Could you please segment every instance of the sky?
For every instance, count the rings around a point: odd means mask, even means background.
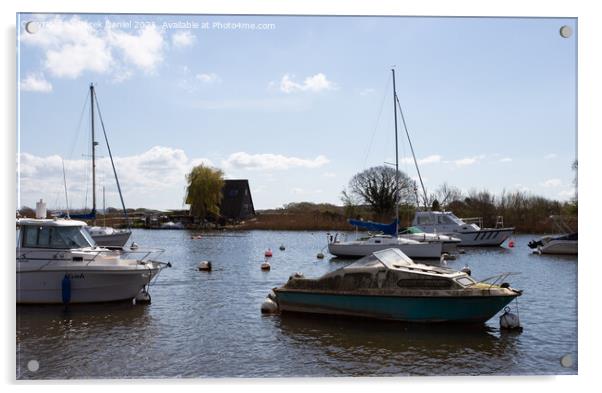
[[[432,192],[444,182],[464,190],[521,191],[564,201],[574,196],[572,163],[576,157],[576,19],[547,18],[328,17],[259,16],[19,14],[17,19],[18,79],[18,206],[32,206],[42,197],[51,208],[65,208],[63,164],[71,208],[91,207],[89,84],[94,84],[127,208],[182,209],[188,170],[201,163],[222,169],[228,179],[249,179],[255,209],[277,208],[288,202],[308,201],[341,204],[341,192],[355,173],[395,159],[391,67],[395,67],[397,92],[427,191]],[[106,206],[120,206],[106,146],[97,119],[98,205],[102,206],[102,186],[106,191]],[[400,169],[415,179],[416,173],[400,121]],[[570,25],[574,34],[565,39],[558,33],[561,26]]]

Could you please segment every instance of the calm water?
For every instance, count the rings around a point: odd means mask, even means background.
[[[163,271],[151,289],[152,305],[111,304],[71,306],[67,311],[61,306],[17,306],[17,379],[72,378],[250,377],[452,375],[577,374],[577,365],[563,369],[559,359],[567,353],[577,360],[577,259],[573,257],[540,256],[531,254],[526,243],[535,236],[515,236],[516,248],[469,249],[455,261],[448,261],[448,267],[460,269],[467,263],[476,279],[507,271],[521,272],[509,280],[513,287],[525,289],[519,300],[519,311],[524,331],[520,333],[500,333],[497,315],[482,327],[427,326],[365,320],[293,316],[262,316],[259,308],[270,289],[284,283],[292,272],[300,271],[310,278],[343,266],[349,261],[326,258],[320,261],[314,257],[325,245],[326,233],[265,231],[207,233],[201,240],[190,240],[190,231],[162,231],[134,230],[133,239],[140,244],[167,249],[162,259],[172,261],[173,267]],[[271,272],[262,272],[259,267],[268,246],[274,251]],[[211,260],[215,268],[210,274],[195,269],[200,260]],[[33,373],[26,368],[30,359],[39,361],[39,370]],[[285,251],[278,251],[279,244],[287,246]]]

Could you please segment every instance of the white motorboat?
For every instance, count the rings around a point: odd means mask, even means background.
[[[412,225],[428,233],[434,233],[452,236],[461,240],[460,246],[500,246],[506,239],[512,235],[515,227],[486,228],[482,228],[478,225],[473,223],[466,223],[451,212],[441,211],[417,211],[414,218]]]
[[[399,237],[422,242],[442,242],[443,252],[448,253],[457,251],[457,246],[461,243],[461,239],[451,236],[435,233],[427,233],[416,227],[412,227],[402,228],[399,232]]]
[[[443,243],[439,241],[433,242],[423,242],[402,237],[381,234],[356,239],[351,241],[338,241],[338,235],[329,238],[328,251],[332,254],[338,257],[347,257],[354,258],[363,257],[382,250],[392,248],[399,249],[407,256],[414,259],[440,259],[443,252]]]
[[[162,250],[140,251],[124,253],[99,247],[84,228],[86,224],[81,221],[65,219],[20,219],[19,224],[20,228],[16,254],[16,303],[47,304],[107,302],[133,299],[142,294],[147,294],[148,286],[161,270],[171,264],[149,259],[151,255]],[[130,257],[137,253],[144,253],[142,258]]]
[[[552,236],[545,236],[537,240],[534,240],[528,243],[529,248],[536,249],[537,254],[553,254],[574,255],[578,255],[578,232],[569,234]]]
[[[181,222],[173,223],[175,222],[170,221],[168,222],[162,223],[160,226],[161,229],[185,229],[185,227],[183,223]]]
[[[131,231],[127,230],[121,230],[110,227],[102,226],[91,226],[93,227],[86,226],[85,228],[94,240],[97,245],[102,247],[111,248],[123,248],[126,244],[131,235]]]

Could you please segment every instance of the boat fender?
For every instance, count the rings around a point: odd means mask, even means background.
[[[471,276],[471,270],[469,266],[467,265],[465,265],[461,270],[461,272],[463,272],[470,276]]]
[[[504,312],[500,317],[500,328],[504,330],[518,330],[523,328],[520,325],[519,317],[515,314],[511,313],[509,307],[505,307]]]
[[[209,261],[201,261],[199,265],[198,266],[198,270],[201,271],[211,271],[212,269],[212,263]]]
[[[71,283],[70,279],[66,273],[64,277],[62,280],[61,286],[62,290],[62,300],[63,304],[68,305],[71,299]]]
[[[516,243],[512,240],[510,240],[508,244],[509,248],[513,248],[515,244]]]
[[[323,259],[324,258],[324,254],[321,252],[320,251],[317,255],[318,260],[319,259]]]
[[[268,297],[267,296],[261,306],[261,312],[264,314],[274,314],[278,313],[279,309],[277,302]]]
[[[148,293],[146,289],[142,289],[136,296],[135,299],[135,303],[138,304],[151,304],[151,297],[149,293]]]

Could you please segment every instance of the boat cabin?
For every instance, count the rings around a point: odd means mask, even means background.
[[[475,224],[468,224],[456,216],[452,212],[440,211],[417,211],[414,218],[412,225],[428,233],[439,232],[443,233],[450,232],[471,232],[478,231],[482,228]]]
[[[441,267],[415,263],[399,249],[391,248],[375,252],[349,265],[329,273],[317,279],[308,279],[300,277],[291,277],[284,288],[294,290],[309,290],[338,291],[375,290],[387,292],[403,290],[445,290],[462,289],[477,284],[468,274]]]
[[[81,221],[58,219],[19,219],[20,232],[17,247],[22,248],[53,249],[76,249],[96,247],[95,242],[90,235],[84,228],[87,224]]]

